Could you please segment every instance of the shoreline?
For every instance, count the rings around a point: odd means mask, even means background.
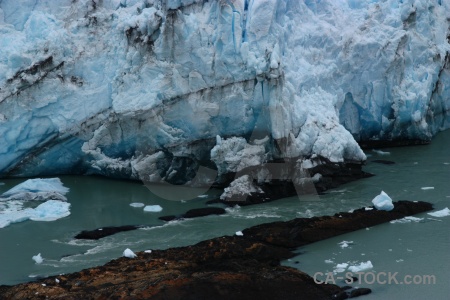
[[[155,250],[150,253],[138,252],[136,258],[122,257],[111,261],[102,266],[95,267],[73,273],[49,277],[35,281],[11,286],[0,286],[0,299],[79,299],[83,298],[104,299],[116,298],[127,299],[253,299],[257,298],[266,299],[300,299],[345,299],[350,296],[370,292],[365,289],[342,288],[334,285],[316,284],[310,276],[296,269],[279,265],[282,260],[295,256],[293,251],[298,247],[328,238],[430,210],[432,205],[426,202],[397,201],[392,211],[386,211],[358,209],[351,213],[343,212],[330,216],[307,218],[297,218],[289,221],[268,223],[254,226],[241,231],[243,235],[223,236],[203,241],[194,245],[163,250]]]

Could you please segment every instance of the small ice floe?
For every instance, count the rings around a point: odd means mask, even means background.
[[[136,202],[128,204],[132,207],[139,208],[143,207],[146,205],[143,203]]]
[[[353,273],[365,271],[373,268],[373,266],[370,260],[366,262],[362,262],[358,265],[354,265],[349,267],[348,270],[351,272],[355,272]]]
[[[422,190],[430,190],[434,189],[434,187],[421,187]]]
[[[64,186],[59,178],[44,178],[46,179],[37,178],[35,179],[29,179],[19,184],[7,191],[3,193],[0,197],[3,200],[19,200],[26,201],[35,200],[42,201],[51,199],[54,200],[59,200],[66,201],[67,199],[64,195],[70,190]]]
[[[364,210],[367,211],[373,210],[373,207],[365,207]]]
[[[408,252],[412,252],[414,250],[407,248],[407,249]]]
[[[206,198],[209,196],[207,194],[203,194],[203,195],[196,196],[199,198]]]
[[[334,263],[334,261],[330,259],[328,259],[324,261],[326,262],[324,263],[330,264]]]
[[[243,236],[243,235],[242,231],[238,231],[234,234],[237,236]]]
[[[40,253],[36,255],[31,258],[35,261],[36,264],[40,264],[42,263],[44,259],[42,258],[41,253]]]
[[[399,219],[390,221],[391,224],[402,223],[408,223],[415,222],[419,222],[424,220],[424,218],[420,218],[411,216],[409,216]]]
[[[401,259],[397,259],[399,260],[396,260],[396,262],[403,262],[405,260]]]
[[[0,207],[2,211],[0,214],[0,229],[13,223],[22,222],[27,220],[40,221],[53,221],[70,215],[70,203],[67,203],[65,195],[70,189],[64,187],[59,178],[49,178],[47,179],[30,179],[23,182],[8,190],[0,196]],[[46,201],[35,208],[25,207],[26,201]]]
[[[383,156],[392,154],[389,152],[387,152],[379,150],[373,149],[372,151],[379,155],[383,155]]]
[[[129,258],[133,258],[137,257],[137,256],[133,251],[128,248],[124,250],[123,255],[125,257]]]
[[[344,241],[346,240],[343,241],[338,243],[342,249],[346,248],[350,245],[353,245],[354,242],[352,241]]]
[[[34,210],[29,210],[29,219],[33,221],[54,221],[66,217],[70,215],[70,209],[71,203],[64,202],[57,200],[49,200],[37,206]]]
[[[448,207],[447,207],[443,209],[442,210],[429,213],[427,214],[432,216],[435,217],[441,217],[450,216],[450,211]]]
[[[152,250],[146,250],[143,252],[148,253],[152,253]]]
[[[334,268],[333,273],[340,273],[344,272],[347,268],[349,264],[347,263],[340,263],[342,264],[337,264]]]
[[[381,195],[376,196],[372,201],[376,209],[380,210],[389,211],[393,209],[394,207],[392,200],[383,190],[380,194]]]
[[[144,211],[147,212],[160,212],[164,209],[159,205],[148,205],[144,207]]]

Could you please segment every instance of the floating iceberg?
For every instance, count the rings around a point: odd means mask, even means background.
[[[422,190],[430,190],[434,189],[434,187],[421,187]]]
[[[334,268],[333,273],[340,273],[344,272],[347,268],[349,264],[347,263],[339,263],[341,264],[337,264]]]
[[[9,200],[22,200],[26,201],[31,200],[39,200],[39,201],[51,199],[58,200],[62,200],[64,201],[68,199],[64,195],[69,192],[68,188],[63,186],[62,181],[58,178],[39,178],[37,179],[29,179],[22,183],[17,185],[9,190],[3,193],[0,197],[0,201]]]
[[[409,216],[399,219],[390,221],[391,224],[402,223],[420,222],[424,220],[424,218],[420,218],[411,216]]]
[[[429,213],[427,214],[432,216],[435,217],[441,217],[450,216],[450,210],[449,208],[446,208],[442,209],[442,210]]]
[[[353,273],[365,271],[373,268],[371,261],[366,261],[368,262],[362,262],[358,265],[354,265],[349,267],[348,270],[351,272],[355,272]]]
[[[31,258],[35,261],[36,264],[40,264],[42,263],[44,259],[42,258],[41,253],[40,253],[36,255]]]
[[[389,211],[393,209],[394,207],[392,200],[383,190],[380,194],[381,195],[376,196],[372,201],[376,209],[381,210]]]
[[[69,203],[56,200],[49,200],[39,205],[33,209],[30,215],[30,220],[35,221],[54,221],[66,217],[70,215],[70,208],[71,204]]]
[[[59,178],[51,178],[47,179],[30,179],[16,186],[4,193],[0,198],[0,229],[13,223],[22,222],[27,220],[38,221],[53,221],[70,215],[70,203],[65,202],[66,198],[64,195],[70,190],[62,185],[62,183]],[[24,208],[25,202],[30,201],[45,201],[34,208],[30,207]]]
[[[70,215],[70,203],[64,202],[57,200],[49,200],[34,208],[27,208],[23,209],[23,203],[13,203],[13,205],[8,206],[9,203],[3,204],[3,210],[1,210],[1,204],[0,207],[0,228],[3,228],[13,223],[23,222],[27,220],[38,221],[54,221],[65,217]]]
[[[129,258],[133,258],[137,257],[137,256],[133,251],[128,248],[124,250],[123,255],[125,257]]]
[[[149,206],[145,206],[143,210],[146,212],[159,212],[163,210],[163,208],[159,205],[147,205]]]
[[[353,245],[354,242],[352,241],[344,241],[346,240],[343,241],[338,243],[339,246],[343,249],[349,247],[349,245]]]

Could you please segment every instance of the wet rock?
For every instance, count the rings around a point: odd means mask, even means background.
[[[358,209],[352,213],[344,212],[338,213],[333,216],[328,216],[308,218],[299,218],[285,222],[277,222],[259,225],[243,230],[244,236],[253,237],[271,244],[278,245],[285,247],[297,247],[321,240],[353,231],[373,226],[415,214],[431,210],[432,206],[430,203],[422,202],[399,201],[394,203],[394,209],[390,211],[386,211]]]
[[[406,139],[404,140],[372,140],[360,141],[358,142],[361,148],[364,149],[382,148],[395,147],[400,147],[416,145],[426,145],[430,143],[432,141],[428,140],[410,139]]]
[[[357,288],[359,289],[355,289],[350,292],[350,297],[348,298],[355,298],[364,295],[370,294],[372,291],[371,289],[367,288]]]
[[[348,294],[344,291],[340,291],[340,292],[332,296],[332,299],[335,300],[342,300],[347,299],[349,298]]]
[[[285,222],[276,222],[255,226],[244,230],[244,236],[226,236],[210,239],[191,246],[152,251],[151,253],[137,252],[137,257],[132,260],[123,257],[111,261],[103,266],[90,268],[79,272],[51,277],[33,282],[8,287],[0,285],[0,299],[35,299],[37,293],[44,299],[170,299],[297,299],[346,299],[348,291],[351,298],[370,293],[370,289],[362,288],[349,291],[336,285],[315,283],[312,277],[296,269],[279,265],[280,261],[295,256],[293,251],[296,247],[348,232],[433,209],[432,205],[425,202],[400,201],[395,203],[393,211],[383,211],[358,209],[351,213],[341,213],[334,216],[307,218],[300,218]],[[55,283],[58,278],[59,284]]]
[[[177,215],[172,215],[159,217],[159,219],[165,221],[169,221],[181,219],[192,218],[201,217],[211,215],[219,215],[224,214],[226,213],[225,209],[217,207],[205,207],[207,208],[202,208],[192,209],[181,215],[175,216]]]
[[[382,164],[389,165],[395,164],[395,162],[394,161],[384,160],[372,160],[371,162]]]
[[[85,230],[81,232],[75,236],[75,239],[84,239],[97,240],[101,238],[115,234],[120,232],[133,230],[143,227],[140,225],[127,225],[123,226],[117,226],[105,227],[93,230]]]
[[[192,209],[188,211],[184,214],[183,215],[184,218],[190,218],[201,217],[211,215],[219,215],[224,214],[226,213],[225,209],[217,207],[206,207],[208,208],[204,208]]]

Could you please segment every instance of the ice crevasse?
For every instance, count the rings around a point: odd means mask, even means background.
[[[308,159],[320,158],[333,163],[362,162],[366,158],[358,143],[371,140],[429,141],[435,133],[450,126],[450,50],[449,39],[450,0],[325,0],[321,1],[257,0],[99,0],[24,1],[2,0],[0,4],[0,176],[25,176],[54,175],[59,173],[98,174],[113,177],[182,183],[193,180],[200,165],[218,170],[219,176],[278,159],[299,159],[306,169]]]

